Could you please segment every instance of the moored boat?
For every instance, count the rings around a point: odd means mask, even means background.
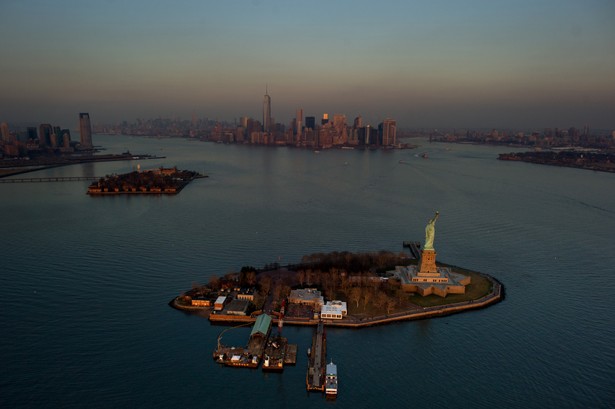
[[[325,393],[327,397],[337,397],[338,387],[337,366],[332,362],[326,365],[326,376]]]

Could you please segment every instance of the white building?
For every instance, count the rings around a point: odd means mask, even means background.
[[[321,309],[321,319],[341,319],[347,315],[347,303],[342,301],[336,300],[328,301]]]

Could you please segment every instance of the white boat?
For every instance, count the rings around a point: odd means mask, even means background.
[[[333,397],[337,396],[338,387],[337,370],[337,366],[332,362],[326,365],[326,373],[325,392],[326,396]]]

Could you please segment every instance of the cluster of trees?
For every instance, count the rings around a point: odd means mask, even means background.
[[[337,299],[346,300],[355,313],[366,312],[370,308],[389,313],[399,305],[404,299],[400,281],[384,276],[385,271],[394,269],[395,265],[409,265],[412,261],[407,254],[380,251],[371,253],[356,253],[346,252],[316,253],[303,257],[301,264],[290,266],[288,274],[293,274],[293,280],[280,280],[251,266],[243,266],[239,273],[229,273],[223,277],[211,276],[207,285],[202,287],[210,291],[216,292],[223,288],[232,288],[237,287],[258,289],[255,301],[256,306],[262,306],[268,295],[274,302],[282,300],[290,294],[292,281],[298,283],[298,288],[317,287],[322,291],[325,298],[330,300]],[[193,285],[193,290],[199,286]]]
[[[383,277],[385,272],[393,269],[397,265],[408,265],[412,261],[406,254],[382,251],[374,253],[362,253],[356,254],[348,252],[316,253],[302,258],[303,267],[296,269],[297,278],[301,286],[316,286],[322,289],[325,299],[343,299],[360,311],[361,306],[365,312],[370,305],[380,310],[386,310],[387,314],[401,302],[404,293],[398,280]]]
[[[179,188],[185,181],[190,180],[197,176],[196,172],[175,169],[175,173],[169,174],[161,171],[146,171],[140,172],[136,171],[120,175],[108,175],[104,178],[100,179],[91,185],[101,188],[106,188],[110,190],[120,189],[121,190],[129,190],[133,188],[140,190],[143,188],[150,190],[153,188],[167,189],[165,188]]]
[[[355,253],[347,252],[315,253],[302,257],[302,264],[311,265],[313,268],[325,271],[334,268],[344,270],[350,274],[359,273],[370,271],[381,275],[388,269],[390,269],[397,265],[408,265],[411,260],[406,253],[395,253],[382,250],[378,252]]]

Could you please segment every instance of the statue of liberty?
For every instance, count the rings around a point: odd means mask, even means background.
[[[435,215],[432,219],[430,219],[425,229],[425,242],[423,250],[434,250],[433,244],[435,235],[435,223],[439,216],[439,212],[437,211],[436,210]]]

